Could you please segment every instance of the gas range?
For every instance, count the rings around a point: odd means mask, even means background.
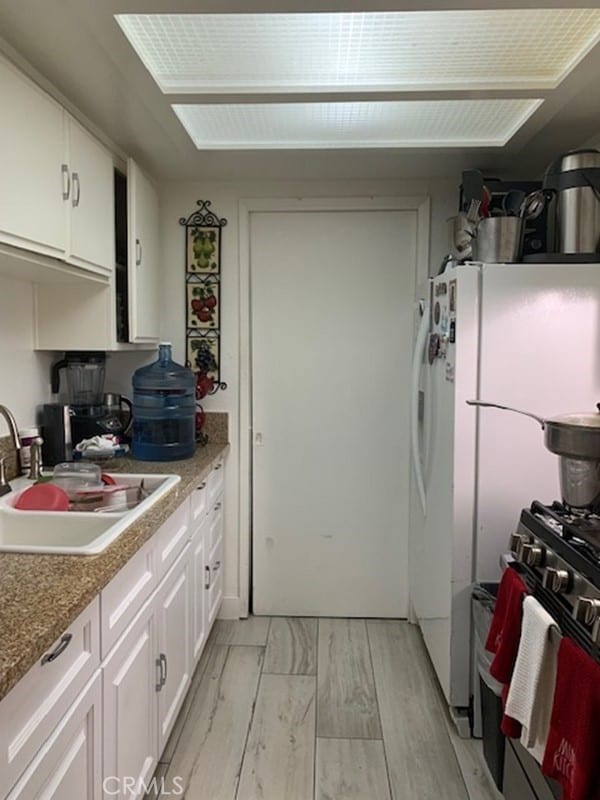
[[[572,637],[588,652],[598,658],[600,639],[600,515],[572,510],[559,503],[547,506],[535,501],[530,508],[522,511],[517,530],[510,538],[510,549],[530,590],[555,618],[564,632]]]

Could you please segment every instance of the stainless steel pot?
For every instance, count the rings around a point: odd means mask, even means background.
[[[512,263],[519,260],[521,248],[523,221],[521,217],[515,216],[504,216],[500,217],[481,218],[477,224],[472,245],[472,251],[473,260],[489,263]]]
[[[600,404],[596,413],[578,413],[561,415],[554,418],[545,419],[533,413],[495,403],[469,400],[467,404],[482,407],[490,407],[509,411],[530,417],[538,422],[544,431],[544,438],[547,449],[560,457],[559,474],[562,498],[564,503],[573,508],[589,508],[597,506],[600,502]]]

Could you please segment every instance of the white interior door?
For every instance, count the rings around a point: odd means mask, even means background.
[[[258,614],[290,614],[340,616],[406,616],[409,467],[409,407],[412,318],[417,252],[417,215],[415,211],[378,210],[374,211],[253,212],[250,219],[253,440],[253,611]]]

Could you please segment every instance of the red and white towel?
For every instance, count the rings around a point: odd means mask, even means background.
[[[559,782],[563,788],[563,800],[600,800],[600,665],[594,661],[570,639],[564,637],[559,646],[556,684],[548,738],[541,771]]]
[[[522,724],[521,742],[541,765],[543,759],[550,723],[550,718],[556,679],[557,657],[560,638],[555,620],[540,604],[533,596],[526,596],[523,602],[523,615],[519,648],[505,706],[505,714]]]

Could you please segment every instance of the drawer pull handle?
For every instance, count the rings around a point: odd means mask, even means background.
[[[157,668],[159,673],[158,677],[158,681],[155,685],[155,691],[160,692],[164,684],[163,679],[162,661],[160,657],[155,660],[155,664]]]
[[[221,469],[222,465],[221,463],[220,463],[216,465],[214,469],[216,471],[220,469]]]
[[[204,481],[196,488],[199,490],[201,490],[205,488],[206,486],[206,481]]]
[[[79,206],[80,199],[81,193],[81,189],[79,175],[77,172],[72,172],[72,182],[74,193],[72,200],[72,207],[74,208]]]
[[[205,589],[209,589],[210,588],[211,580],[211,571],[209,565],[205,566],[205,574],[206,578],[205,583]]]
[[[214,508],[214,511],[217,511],[221,509],[222,505],[222,503],[220,502],[216,504]]]
[[[168,671],[168,666],[167,657],[165,653],[160,653],[159,658],[161,665],[161,686],[164,686],[166,684]],[[164,666],[164,674],[163,671],[163,664]]]
[[[51,662],[55,660],[63,653],[70,643],[72,638],[72,634],[68,633],[62,636],[60,641],[54,650],[44,655],[41,660],[41,665]]]
[[[221,563],[220,561],[216,561],[213,567],[213,571],[216,572],[220,569],[221,565]]]
[[[62,199],[66,200],[70,197],[71,180],[67,164],[61,164],[61,172],[63,180],[63,186]]]

